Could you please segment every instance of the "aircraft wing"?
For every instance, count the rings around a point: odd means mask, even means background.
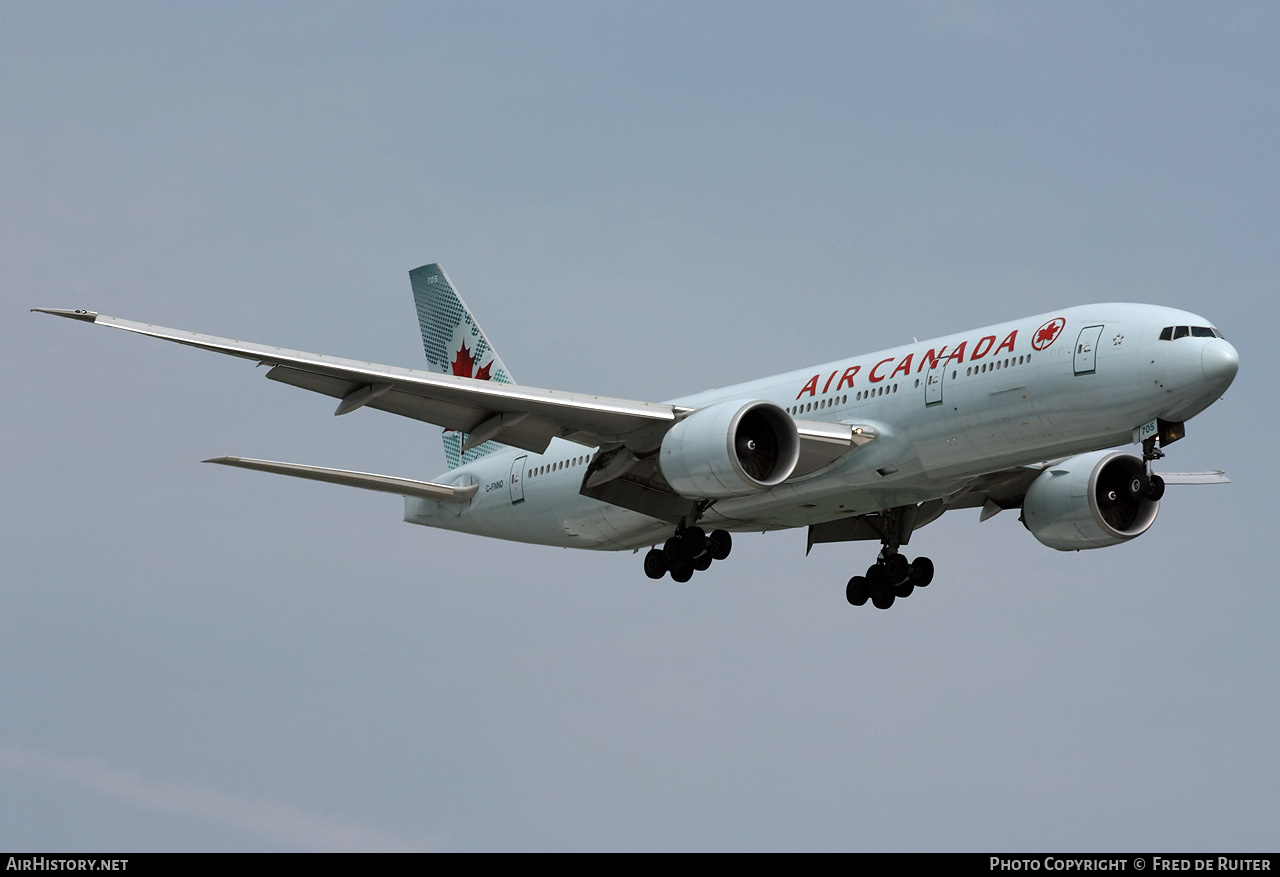
[[[466,433],[468,448],[491,439],[536,453],[543,453],[554,436],[591,446],[613,444],[654,445],[679,416],[689,410],[670,405],[616,399],[507,384],[356,361],[222,338],[131,321],[90,311],[37,308],[32,310],[132,332],[253,361],[270,367],[268,378],[342,400],[334,413],[342,414],[367,406]]]
[[[334,415],[345,414],[362,407],[373,408],[465,433],[464,451],[491,439],[535,453],[544,453],[552,438],[559,437],[590,447],[625,447],[638,452],[655,451],[667,429],[693,408],[528,387],[337,358],[152,325],[82,310],[35,308],[39,312],[114,328],[257,362],[270,367],[267,378],[340,399]],[[802,447],[801,472],[827,463],[875,437],[876,431],[842,424],[796,421]]]

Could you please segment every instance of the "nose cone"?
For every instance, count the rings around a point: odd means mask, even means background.
[[[1232,382],[1238,371],[1239,359],[1236,349],[1228,342],[1222,339],[1215,339],[1204,346],[1202,353],[1202,370],[1207,380],[1224,390]]]

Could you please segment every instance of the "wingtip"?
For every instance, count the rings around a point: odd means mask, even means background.
[[[90,322],[95,322],[99,315],[97,312],[80,309],[35,308],[30,308],[31,312],[42,313],[73,319]]]

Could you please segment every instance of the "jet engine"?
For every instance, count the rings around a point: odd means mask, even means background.
[[[1064,551],[1097,548],[1119,544],[1144,533],[1154,521],[1159,509],[1158,489],[1153,490],[1141,458],[1120,451],[1100,451],[1074,457],[1044,470],[1027,489],[1023,504],[1023,523],[1036,539],[1046,546]]]
[[[662,474],[674,490],[684,496],[704,498],[725,498],[756,493],[781,484],[791,475],[799,459],[800,443],[794,421],[782,408],[770,402],[736,400],[714,404],[695,411],[670,428],[662,441],[659,462]]]

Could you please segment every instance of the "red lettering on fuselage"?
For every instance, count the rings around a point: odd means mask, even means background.
[[[995,355],[999,355],[1002,350],[1008,350],[1011,354],[1014,352],[1017,332],[1016,329],[1011,332],[995,351]]]
[[[932,347],[922,359],[920,364],[917,369],[917,372],[924,369],[926,362],[928,362],[930,368],[936,367],[939,361],[947,352],[949,346],[944,345],[940,350],[935,351]]]
[[[968,341],[961,341],[948,355],[949,345],[944,345],[939,349],[932,348],[922,355],[916,367],[917,374],[926,368],[936,368],[940,363],[945,365],[955,362],[964,363]],[[972,362],[990,355],[998,356],[1003,352],[1014,353],[1018,333],[1016,329],[1011,331],[999,345],[995,346],[997,335],[982,336],[975,344],[969,357]],[[837,382],[836,375],[841,373],[835,370],[827,377],[820,393],[826,394],[835,382],[835,392],[854,387],[854,378],[861,370],[860,364],[847,367]],[[911,351],[901,359],[888,375],[889,379],[910,375],[915,353]],[[887,377],[880,373],[884,367],[896,361],[897,357],[888,357],[877,362],[868,372],[868,380],[873,383],[883,382]],[[818,386],[822,379],[818,373],[806,383],[796,398],[803,396],[807,393],[811,397],[819,394]]]
[[[884,380],[884,376],[877,376],[876,371],[885,364],[893,361],[892,356],[881,361],[874,366],[869,373],[868,380],[872,382],[880,382]]]
[[[993,335],[989,336],[985,336],[978,341],[970,358],[971,361],[975,361],[985,356],[990,350],[995,343],[996,337]]]

